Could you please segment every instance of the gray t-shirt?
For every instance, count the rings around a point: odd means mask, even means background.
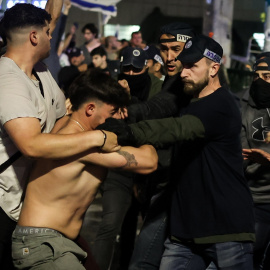
[[[7,121],[22,117],[32,117],[37,118],[40,122],[42,133],[49,133],[52,129],[57,119],[61,118],[66,113],[65,104],[65,97],[48,70],[44,64],[38,63],[34,68],[38,75],[42,83],[44,94],[43,98],[37,81],[32,80],[16,65],[14,61],[6,57],[1,57],[0,60],[0,164],[4,163],[11,156],[19,150],[17,148],[7,134],[3,126]],[[21,206],[21,198],[32,162],[28,159],[22,156],[0,175],[0,206],[6,213],[9,217],[17,221],[19,217]]]

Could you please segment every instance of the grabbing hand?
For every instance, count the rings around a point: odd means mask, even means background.
[[[123,146],[127,145],[132,146],[136,146],[136,140],[134,136],[131,128],[123,120],[119,120],[112,118],[107,118],[105,122],[97,127],[96,129],[100,129],[110,131],[116,134],[117,136],[118,143]]]
[[[242,150],[243,154],[244,160],[247,160],[248,159],[252,161],[263,165],[270,166],[270,153],[268,153],[260,149],[244,149]]]
[[[103,132],[105,133],[104,138],[104,144],[101,148],[102,151],[107,152],[113,152],[118,151],[122,148],[121,147],[119,144],[118,146],[117,135],[111,132],[102,130],[102,134]]]
[[[126,107],[124,108],[119,108],[117,112],[112,116],[114,119],[124,119],[128,117],[128,112]]]
[[[118,82],[122,87],[126,89],[126,90],[130,95],[130,88],[128,84],[127,80],[123,79],[122,80],[118,80]]]

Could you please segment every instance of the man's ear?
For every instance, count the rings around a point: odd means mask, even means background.
[[[87,104],[85,108],[85,112],[87,116],[89,116],[93,115],[94,111],[95,113],[96,107],[97,107],[95,102],[91,102]]]
[[[38,40],[39,38],[38,34],[36,30],[31,30],[30,35],[30,40],[32,44],[32,45],[36,46],[38,44]]]
[[[211,64],[210,72],[210,76],[212,77],[216,76],[216,75],[218,72],[220,68],[220,64],[214,62],[214,63]]]

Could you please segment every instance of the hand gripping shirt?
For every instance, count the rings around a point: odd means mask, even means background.
[[[40,121],[41,131],[48,134],[52,129],[57,119],[65,115],[65,97],[48,70],[45,65],[41,63],[37,63],[34,69],[38,75],[42,83],[42,87],[44,92],[44,98],[40,90],[38,81],[31,80],[16,64],[14,61],[6,57],[1,57],[0,60],[0,164],[2,164],[18,151],[17,147],[9,137],[4,128],[4,124],[10,120],[23,117],[32,117],[36,118]],[[23,189],[25,185],[32,162],[28,159],[22,156],[4,171],[0,175],[0,206],[6,213],[9,217],[16,221],[19,217],[21,206],[21,200]]]

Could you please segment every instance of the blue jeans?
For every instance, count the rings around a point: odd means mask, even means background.
[[[144,221],[142,228],[138,237],[136,241],[132,257],[129,266],[128,270],[155,270],[159,269],[161,258],[164,251],[164,242],[168,235],[168,208],[170,201],[171,196],[169,191],[164,191],[151,205],[149,210]]]
[[[269,260],[270,251],[268,246],[268,252],[267,250],[267,246],[269,242],[270,238],[270,227],[269,223],[266,223],[258,220],[255,224],[256,241],[254,245],[254,269],[270,269],[270,268],[266,268],[266,266],[259,268],[259,267],[262,263],[263,259],[264,261],[264,265],[266,265],[266,261],[270,261]]]
[[[204,245],[200,244],[188,243],[178,243],[172,242],[169,238],[165,242],[165,250],[161,262],[160,270],[205,270],[211,261],[215,264],[217,269],[224,270],[253,270],[253,244],[249,242],[230,242],[211,244]]]

